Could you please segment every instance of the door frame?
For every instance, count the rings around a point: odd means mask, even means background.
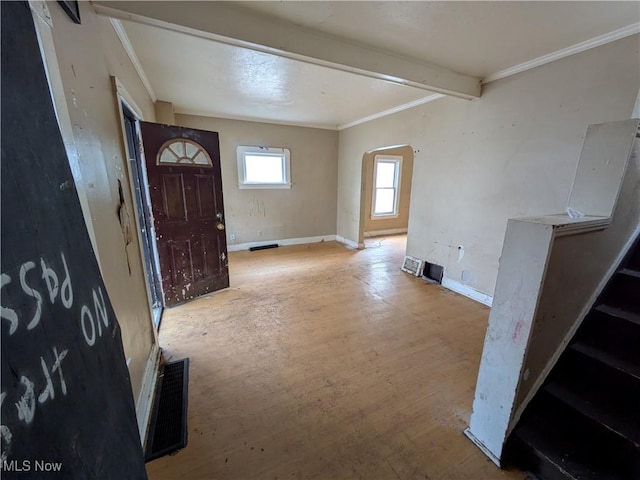
[[[148,306],[156,334],[159,329],[164,305],[160,278],[159,260],[154,227],[150,212],[150,203],[146,170],[142,164],[142,156],[129,153],[127,132],[125,124],[125,108],[135,121],[136,137],[133,141],[137,142],[136,148],[141,152],[141,136],[138,121],[143,120],[143,116],[140,110],[119,80],[112,76],[112,82],[116,98],[121,130],[124,151],[127,157],[125,161],[134,212],[135,221],[146,290]],[[136,176],[131,169],[135,168],[140,186],[136,189]],[[147,228],[146,233],[140,222],[140,218],[144,219]],[[147,266],[151,264],[151,269]]]

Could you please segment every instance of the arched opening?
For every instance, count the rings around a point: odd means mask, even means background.
[[[365,238],[404,233],[408,231],[408,225],[414,157],[413,148],[409,145],[396,145],[374,149],[363,154],[361,182],[360,217],[358,241],[359,248],[365,248]]]

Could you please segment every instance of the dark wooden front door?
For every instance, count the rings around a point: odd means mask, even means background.
[[[141,122],[141,128],[154,226],[162,281],[164,304],[170,306],[229,286],[229,282],[220,161],[218,133],[145,122]]]

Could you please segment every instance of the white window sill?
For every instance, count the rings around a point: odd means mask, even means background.
[[[291,189],[292,185],[290,182],[285,184],[238,184],[238,189]]]
[[[373,220],[379,220],[390,219],[394,219],[399,217],[399,214],[382,214],[378,215],[373,215],[370,217],[372,221]]]

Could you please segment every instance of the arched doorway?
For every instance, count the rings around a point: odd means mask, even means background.
[[[365,247],[365,237],[371,237],[403,233],[407,232],[408,225],[414,155],[411,145],[395,145],[372,150],[363,154],[359,229],[358,244],[360,249]]]

